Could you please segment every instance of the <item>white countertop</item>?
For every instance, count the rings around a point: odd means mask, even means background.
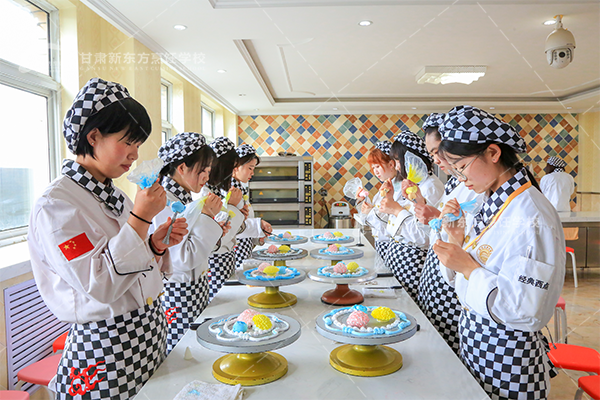
[[[586,211],[584,212],[560,212],[558,213],[560,217],[562,223],[590,222],[600,222],[600,212],[592,211]]]
[[[290,308],[267,310],[295,318],[302,326],[300,339],[290,345],[276,351],[288,360],[288,373],[277,381],[259,386],[245,387],[246,399],[382,399],[387,398],[410,399],[488,399],[486,394],[407,294],[402,290],[396,290],[397,298],[365,298],[365,305],[382,305],[405,312],[415,317],[421,328],[412,338],[389,346],[399,351],[403,357],[403,367],[395,373],[380,377],[356,377],[336,371],[329,363],[329,353],[340,344],[323,337],[315,329],[315,319],[318,314],[334,308],[321,303],[320,298],[323,292],[332,289],[333,285],[315,282],[308,279],[296,285],[281,287],[283,291],[295,294],[298,298],[298,303]],[[165,361],[137,395],[135,399],[172,399],[189,381],[196,380],[212,383],[219,383],[212,375],[212,363],[224,354],[206,349],[197,342],[194,331],[188,331]],[[247,297],[265,289],[242,286],[225,286],[203,313],[199,319],[240,312],[249,307],[246,302]],[[308,271],[328,263],[308,257],[302,260],[290,261],[288,265]],[[375,259],[375,251],[363,236],[365,256],[358,261],[359,265],[372,269]],[[376,278],[378,286],[399,285],[395,278]],[[307,236],[325,231],[319,230],[294,229],[292,233]],[[323,246],[308,242],[297,246],[309,250]],[[193,360],[184,360],[184,354],[187,347],[191,349]],[[347,229],[341,231],[356,238],[358,229]]]

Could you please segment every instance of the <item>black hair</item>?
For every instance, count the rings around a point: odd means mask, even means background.
[[[87,119],[79,138],[78,144],[75,153],[77,155],[90,156],[95,159],[93,148],[89,143],[87,137],[88,133],[97,128],[103,137],[128,129],[121,139],[135,143],[139,142],[144,143],[151,133],[152,126],[150,118],[145,108],[139,102],[132,98],[126,98],[109,105]]]
[[[443,140],[442,139],[438,129],[438,127],[428,126],[424,131],[426,137],[430,135],[434,136],[435,139],[439,141]]]
[[[433,174],[433,164],[429,157],[427,157],[414,150],[409,148],[399,141],[397,139],[392,145],[391,149],[389,154],[391,158],[400,162],[401,168],[399,172],[399,176],[403,179],[407,179],[407,174],[405,168],[404,159],[407,151],[415,155],[421,159],[425,163],[429,175]]]
[[[237,159],[234,168],[236,168],[244,165],[250,162],[254,159],[258,160],[256,165],[260,165],[260,159],[256,153],[253,153]]]
[[[163,176],[168,176],[172,177],[177,169],[181,164],[185,164],[189,168],[194,170],[195,172],[200,173],[207,168],[212,166],[216,157],[215,153],[210,146],[205,145],[190,155],[180,160],[164,165],[160,172],[161,181]]]
[[[234,148],[226,153],[219,157],[215,157],[209,178],[208,183],[225,191],[229,191],[231,184],[231,178],[234,167],[239,158]]]
[[[440,145],[438,151],[443,154],[446,153],[462,157],[474,156],[483,154],[492,143],[500,147],[501,153],[499,160],[502,165],[507,168],[515,168],[517,171],[524,167],[519,159],[515,150],[507,144],[489,141],[482,144],[468,143],[460,143],[451,141],[443,140]],[[528,168],[525,168],[527,174],[534,187],[541,191],[538,182]]]

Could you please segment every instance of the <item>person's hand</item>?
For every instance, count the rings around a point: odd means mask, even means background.
[[[166,193],[163,187],[157,181],[150,187],[142,190],[138,189],[135,198],[133,213],[142,218],[148,221],[150,221],[160,212],[166,207]]]
[[[404,209],[401,205],[388,196],[386,196],[381,202],[379,206],[379,211],[386,214],[399,215],[400,211]]]
[[[231,227],[231,223],[229,221],[223,220],[225,221],[218,222],[218,223],[221,227],[223,231],[223,235],[225,235],[230,231]]]
[[[419,186],[413,182],[405,178],[402,182],[402,194],[405,198],[415,202],[417,204],[426,204],[425,198],[423,197],[421,192]],[[412,193],[407,193],[407,189],[411,187],[416,187],[416,192]]]
[[[358,202],[362,201],[368,197],[369,193],[366,189],[362,188],[360,188],[357,193],[356,197]]]
[[[246,203],[240,210],[240,211],[244,216],[245,219],[247,219],[249,215],[249,207]]]
[[[218,196],[211,192],[210,192],[206,200],[202,210],[202,213],[207,215],[213,219],[220,211],[222,207],[222,201]]]
[[[464,229],[466,225],[464,213],[461,218],[455,221],[450,222],[444,219],[442,221],[442,225],[445,231],[448,233],[450,241],[451,242],[457,245],[462,246],[464,239]],[[447,201],[441,212],[442,217],[447,214],[452,214],[456,216],[460,215],[460,205],[456,199],[454,199]]]
[[[233,186],[230,190],[230,197],[228,203],[229,204],[236,206],[240,203],[243,197],[242,193],[240,189]]]
[[[463,274],[468,280],[471,273],[480,266],[473,258],[473,257],[459,246],[453,243],[447,243],[439,240],[431,247],[438,257],[440,263],[450,269]]]
[[[394,188],[391,179],[387,179],[387,180],[383,182],[379,190],[380,194],[382,198],[389,197],[393,198],[394,192]]]
[[[361,208],[361,214],[369,214],[369,213],[373,208],[374,206],[370,204],[369,205],[366,201],[362,203]]]
[[[271,224],[264,220],[261,220],[261,228],[263,232],[267,235],[269,235],[271,234],[273,230]]]
[[[185,218],[177,218],[174,223],[169,238],[169,244],[164,244],[163,241],[166,235],[172,219],[169,217],[166,222],[160,225],[152,235],[152,244],[155,250],[159,252],[162,252],[168,248],[180,243],[188,232],[187,228],[188,225]]]
[[[416,204],[414,207],[414,213],[419,222],[425,225],[428,225],[429,221],[439,217],[441,213],[437,208],[428,205],[422,204]]]

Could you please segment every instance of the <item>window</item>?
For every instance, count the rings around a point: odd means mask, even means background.
[[[202,133],[209,138],[214,138],[215,120],[215,111],[204,104],[202,104],[202,117],[201,121],[202,127]]]
[[[161,109],[162,131],[162,137],[163,145],[172,135],[172,121],[173,89],[173,85],[169,82],[163,79],[161,82]]]
[[[59,90],[60,86],[56,79],[58,60],[58,10],[42,0],[0,0],[0,34],[4,39],[0,48],[0,117],[3,122],[0,132],[0,224],[0,246],[23,240],[27,230],[30,212],[34,203],[52,179],[58,175],[60,162],[59,156],[60,142]]]

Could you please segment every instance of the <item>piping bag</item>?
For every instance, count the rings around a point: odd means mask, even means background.
[[[449,222],[453,222],[459,219],[463,216],[463,212],[474,215],[478,213],[481,208],[483,204],[483,200],[481,196],[479,196],[469,201],[459,204],[460,209],[459,211],[459,215],[457,216],[451,213],[447,213],[440,218],[433,219],[429,221],[429,225],[436,233],[436,238],[441,240],[441,234],[442,224],[444,221]]]
[[[356,177],[348,181],[347,181],[343,189],[343,193],[350,198],[358,200],[359,195],[364,194],[364,201],[368,204],[372,204],[369,198],[368,193],[363,187],[361,179]]]
[[[404,159],[405,169],[407,174],[407,178],[409,181],[418,185],[422,181],[428,176],[427,167],[423,160],[409,151],[406,151]],[[416,186],[411,186],[406,189],[407,197],[410,201],[415,202],[416,194],[418,187]]]
[[[139,186],[142,190],[151,187],[157,180],[160,172],[164,165],[164,161],[159,158],[155,158],[155,159],[144,161],[139,164],[127,177],[129,181]]]
[[[179,201],[178,201],[171,204],[171,209],[174,213],[166,235],[164,239],[163,238],[163,243],[168,245],[170,241],[170,235],[172,231],[173,225],[176,219],[178,214],[183,212],[185,209],[185,205],[184,205]]]

